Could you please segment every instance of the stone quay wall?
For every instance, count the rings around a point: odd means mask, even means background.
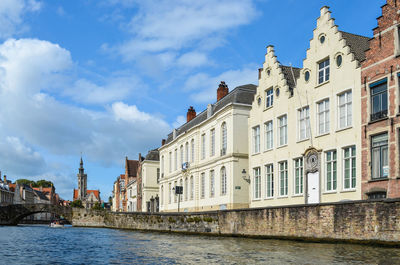
[[[328,203],[313,205],[298,205],[292,206],[229,210],[195,213],[120,213],[101,211],[91,211],[83,209],[73,209],[73,226],[103,227],[140,230],[189,233],[232,236],[289,239],[321,242],[326,241],[342,241],[373,244],[400,245],[400,199],[387,199],[383,200]]]

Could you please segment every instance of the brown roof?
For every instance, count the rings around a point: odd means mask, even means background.
[[[87,190],[86,194],[89,195],[91,193],[93,193],[98,200],[100,201],[99,192],[100,194],[99,190]],[[78,197],[78,189],[74,189],[73,201],[74,199],[75,201]]]
[[[360,62],[364,60],[365,60],[365,52],[369,47],[369,37],[367,37],[350,33],[342,31],[339,32],[341,32],[343,37],[346,41],[346,43],[350,48],[351,51],[354,55],[356,60]]]
[[[137,173],[137,170],[139,162],[136,160],[128,160],[126,157],[126,166],[128,175],[128,179],[131,178],[136,177]]]

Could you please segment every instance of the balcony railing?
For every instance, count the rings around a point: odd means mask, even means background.
[[[386,110],[382,110],[382,111],[371,114],[370,117],[371,122],[374,121],[388,117],[387,116],[387,112],[388,114],[387,108]]]

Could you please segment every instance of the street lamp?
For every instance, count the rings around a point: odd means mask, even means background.
[[[250,176],[247,176],[247,173],[245,169],[243,169],[242,172],[242,177],[246,182],[250,184]]]

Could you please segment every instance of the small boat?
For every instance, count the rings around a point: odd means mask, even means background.
[[[50,227],[57,228],[62,228],[65,226],[58,220],[54,220],[56,221],[52,221],[50,225]]]

